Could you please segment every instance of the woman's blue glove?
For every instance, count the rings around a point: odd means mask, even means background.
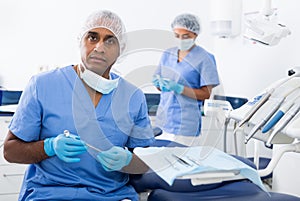
[[[165,88],[168,90],[173,91],[177,94],[181,94],[183,92],[184,88],[184,86],[172,80],[165,80],[166,84],[165,82]]]
[[[66,162],[79,162],[81,158],[73,157],[79,154],[84,153],[87,149],[83,141],[80,140],[79,136],[76,136],[71,134],[67,137],[63,134],[61,134],[55,137],[44,139],[44,149],[47,155],[51,157],[52,156],[57,155],[57,157]]]
[[[159,82],[160,83],[160,87],[161,91],[166,92],[170,92],[171,91],[168,85],[168,84],[170,80],[165,78],[161,78]]]
[[[99,161],[102,165],[105,170],[108,171],[117,171],[122,169],[123,167],[128,165],[132,159],[132,153],[126,149],[117,146],[113,146],[113,147],[106,151],[103,151],[98,154],[97,157]]]
[[[158,75],[154,75],[152,79],[152,82],[154,86],[158,88],[162,91],[165,92],[169,92],[170,90],[166,88],[167,80],[168,79],[164,79],[162,78]]]
[[[155,87],[160,88],[160,83],[159,85],[160,80],[160,76],[158,75],[154,75],[152,78],[152,82]]]

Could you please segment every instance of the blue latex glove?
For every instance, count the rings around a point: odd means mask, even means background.
[[[168,85],[168,84],[170,80],[165,78],[161,78],[159,81],[161,91],[166,92],[170,92],[171,91]]]
[[[152,82],[155,87],[160,88],[160,83],[159,85],[160,80],[160,76],[158,75],[154,75],[152,79]]]
[[[173,91],[177,94],[181,94],[183,91],[184,90],[184,86],[172,80],[165,80],[165,88],[168,90]]]
[[[161,91],[166,92],[172,91],[168,89],[167,90],[166,84],[167,86],[167,79],[164,79],[162,78],[158,75],[154,75],[152,79],[152,81],[153,85],[161,90]]]
[[[122,169],[123,167],[128,165],[132,159],[132,153],[126,149],[117,146],[113,146],[113,147],[106,151],[103,151],[98,154],[97,157],[99,161],[102,165],[105,170],[108,171],[117,171]]]
[[[73,157],[79,154],[84,153],[87,149],[83,141],[80,140],[79,136],[76,136],[71,134],[67,137],[63,134],[61,134],[55,137],[44,139],[44,149],[47,155],[51,157],[52,156],[57,155],[57,157],[66,162],[79,162],[81,158]]]

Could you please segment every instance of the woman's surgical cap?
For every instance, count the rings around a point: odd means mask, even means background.
[[[182,28],[192,32],[198,35],[200,32],[200,23],[198,17],[194,15],[190,14],[181,14],[176,17],[172,23],[171,26],[173,30],[176,28]]]
[[[109,30],[115,35],[119,42],[121,51],[124,49],[126,42],[125,33],[126,31],[125,26],[120,17],[114,13],[110,11],[106,10],[99,10],[89,15],[82,27],[79,37],[79,41],[81,41],[83,36],[90,30],[96,28],[105,28]]]

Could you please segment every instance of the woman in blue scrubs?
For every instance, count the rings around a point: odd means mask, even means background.
[[[166,138],[172,140],[176,137],[184,136],[192,138],[200,135],[201,125],[201,108],[203,100],[209,98],[213,87],[219,85],[219,79],[214,56],[201,47],[195,44],[195,41],[200,31],[200,24],[198,19],[195,15],[189,14],[181,14],[175,18],[171,25],[173,32],[178,43],[177,47],[170,48],[165,51],[162,56],[158,67],[154,75],[153,80],[154,85],[161,91],[159,107],[158,108],[156,118],[156,126],[161,128],[165,132],[158,138],[163,138],[167,136],[171,136],[171,138]]]
[[[107,201],[126,200],[138,201],[138,196],[133,187],[128,184],[128,173],[143,173],[149,168],[131,152],[136,147],[149,146],[154,140],[153,133],[148,116],[146,103],[144,95],[139,89],[115,74],[110,72],[111,68],[124,48],[125,42],[123,36],[125,28],[120,18],[115,14],[109,11],[97,11],[88,17],[79,36],[81,59],[80,64],[68,66],[33,76],[23,93],[16,112],[9,126],[9,130],[4,146],[4,155],[7,161],[14,163],[30,164],[26,172],[20,194],[19,200],[103,200]]]

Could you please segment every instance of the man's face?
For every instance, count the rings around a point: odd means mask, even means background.
[[[102,76],[104,74],[108,75],[110,68],[119,56],[120,52],[119,44],[117,39],[113,33],[109,30],[105,28],[95,28],[88,31],[83,37],[80,44],[81,56],[82,61],[86,68]]]

